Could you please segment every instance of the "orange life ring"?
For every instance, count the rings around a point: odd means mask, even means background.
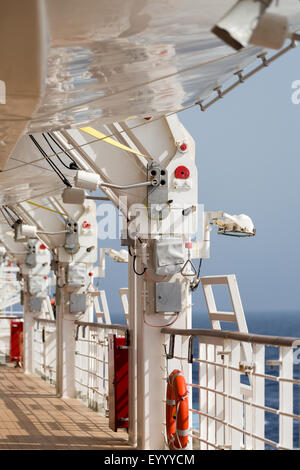
[[[170,375],[168,379],[166,406],[166,418],[167,438],[169,449],[173,450],[176,449],[184,449],[188,445],[189,439],[189,407],[186,382],[184,377],[181,371],[176,369]]]

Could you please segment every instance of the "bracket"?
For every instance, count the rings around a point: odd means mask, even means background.
[[[151,161],[147,166],[147,181],[157,180],[158,185],[152,186],[148,186],[147,197],[148,195],[148,212],[150,218],[154,218],[161,219],[167,216],[169,211],[168,206],[168,171],[159,162],[155,161]]]
[[[64,247],[68,254],[75,254],[78,252],[80,248],[79,241],[78,226],[77,222],[75,222],[68,218],[66,221],[66,231],[65,243]]]

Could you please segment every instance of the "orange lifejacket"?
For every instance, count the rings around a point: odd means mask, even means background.
[[[171,450],[178,449],[185,449],[189,441],[189,407],[186,382],[182,372],[178,370],[174,370],[170,375],[168,379],[166,406],[166,419],[167,437],[168,445]]]

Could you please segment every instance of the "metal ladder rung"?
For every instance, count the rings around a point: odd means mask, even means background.
[[[234,312],[225,312],[219,311],[217,312],[210,312],[210,317],[212,321],[235,322],[237,321],[236,316]]]
[[[201,282],[203,286],[207,285],[211,286],[212,285],[228,285],[228,278],[234,276],[232,275],[226,275],[224,276],[209,276],[203,277],[201,278]]]

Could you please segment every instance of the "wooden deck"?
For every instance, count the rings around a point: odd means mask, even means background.
[[[0,366],[0,450],[9,449],[54,450],[65,449],[69,450],[120,449],[130,449],[127,439],[127,432],[121,432],[115,433],[109,429],[107,419],[87,407],[77,399],[61,399],[56,397],[54,388],[49,385],[40,378],[33,375],[25,375],[22,370],[5,366]]]

